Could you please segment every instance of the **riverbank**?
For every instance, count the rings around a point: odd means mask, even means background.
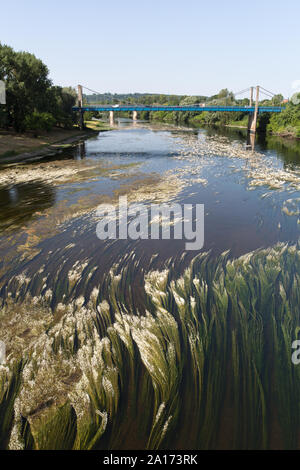
[[[238,121],[230,121],[226,124],[219,121],[207,122],[201,118],[201,114],[197,116],[194,116],[186,120],[184,124],[198,128],[207,128],[211,127],[245,129],[247,130],[248,126],[248,116]],[[269,136],[273,136],[282,138],[288,140],[300,141],[300,136],[299,131],[300,127],[287,125],[286,127],[282,127],[277,130],[271,126],[267,126],[266,133]],[[178,122],[174,118],[173,113],[164,113],[164,116],[158,119],[157,115],[150,117],[149,122],[173,123],[174,125],[178,125]],[[259,129],[256,131],[259,133]]]
[[[82,132],[76,126],[72,129],[55,129],[47,133],[41,133],[37,138],[33,137],[32,133],[28,133],[18,134],[11,131],[0,131],[0,164],[14,163],[31,160],[56,153],[60,150],[72,146],[79,141],[87,138],[101,131],[107,131],[111,129],[108,125],[104,123],[96,124],[92,121],[86,123],[86,129]]]
[[[247,129],[249,116],[246,112],[236,113],[224,113],[214,112],[210,113],[206,111],[197,114],[186,112],[180,112],[178,113],[166,111],[151,111],[148,116],[151,121],[164,122],[178,124],[183,123],[190,126],[199,127],[230,127],[240,129]],[[291,104],[283,109],[281,113],[272,113],[274,114],[264,113],[259,115],[257,129],[258,133],[264,133],[271,135],[289,139],[300,139],[300,107]]]

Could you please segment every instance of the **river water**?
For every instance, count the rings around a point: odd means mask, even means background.
[[[146,307],[143,289],[145,273],[172,267],[172,278],[178,277],[198,252],[185,250],[185,240],[99,240],[96,235],[97,218],[96,209],[99,204],[116,204],[120,195],[126,195],[130,204],[143,203],[147,205],[154,203],[204,204],[204,245],[200,253],[208,252],[213,259],[229,249],[229,260],[259,249],[271,247],[278,242],[295,244],[300,236],[300,144],[273,138],[258,140],[254,151],[246,149],[244,130],[197,129],[139,122],[134,124],[123,119],[114,131],[104,132],[40,161],[0,167],[0,293],[8,316],[18,308],[19,315],[25,305],[47,305],[55,315],[61,306],[80,299],[88,300],[96,288],[104,300],[111,297],[111,287],[107,281],[109,272],[122,276],[119,302],[126,306],[129,301],[131,311],[143,313]],[[35,333],[31,332],[28,323],[4,322],[0,337],[8,341],[18,337],[7,347],[10,355],[18,354],[21,348],[33,347],[34,339],[45,330],[37,313]],[[52,323],[45,320],[47,327]]]
[[[258,142],[254,152],[246,149],[244,131],[228,130],[200,130],[142,123],[133,125],[125,120],[120,122],[118,130],[106,132],[39,162],[4,167],[0,172],[0,233],[1,241],[0,256],[4,278],[20,272],[25,264],[29,270],[27,257],[31,258],[42,245],[41,253],[33,258],[33,272],[43,261],[49,251],[58,253],[72,243],[76,245],[70,252],[71,263],[81,261],[78,249],[79,244],[83,259],[101,257],[101,265],[107,269],[106,257],[101,254],[103,249],[108,251],[108,264],[112,256],[116,258],[129,249],[135,249],[139,257],[156,255],[156,266],[172,256],[177,257],[184,253],[189,258],[197,253],[185,251],[185,242],[177,240],[159,240],[115,241],[111,250],[107,250],[107,243],[99,240],[96,235],[97,219],[94,212],[98,204],[116,202],[119,195],[127,195],[130,202],[156,203],[205,204],[205,241],[202,251],[212,251],[217,254],[229,249],[234,257],[262,247],[267,247],[279,241],[295,242],[299,238],[300,156],[299,145],[274,139]]]

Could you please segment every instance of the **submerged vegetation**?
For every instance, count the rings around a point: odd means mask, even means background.
[[[13,210],[3,215],[0,273],[0,338],[7,346],[7,360],[0,368],[0,448],[5,449],[236,449],[297,448],[299,444],[299,367],[292,363],[292,343],[299,335],[300,243],[279,244],[253,252],[246,244],[240,252],[219,252],[224,249],[216,237],[217,250],[194,257],[166,240],[170,251],[162,244],[146,246],[139,240],[107,240],[101,244],[95,237],[96,207],[99,203],[115,204],[119,195],[128,194],[128,204],[159,202],[184,201],[193,196],[197,202],[207,193],[207,211],[216,210],[221,199],[229,190],[230,202],[241,193],[230,194],[230,185],[243,186],[242,198],[255,196],[255,212],[261,201],[260,211],[272,202],[274,225],[278,233],[290,226],[293,231],[283,235],[283,240],[297,240],[299,235],[299,170],[296,163],[284,165],[269,154],[259,151],[248,152],[239,141],[186,129],[175,129],[163,134],[165,155],[160,155],[162,141],[159,135],[149,153],[143,139],[143,147],[131,140],[142,131],[147,138],[147,131],[139,129],[137,123],[134,135],[130,132],[110,132],[74,150],[75,159],[52,160],[5,168],[1,172],[0,182],[4,188],[20,188],[29,184],[29,203],[33,192],[40,198],[45,193],[48,205],[34,205],[26,220],[24,207],[16,214]],[[165,158],[161,173],[148,161],[150,153]],[[103,192],[103,181],[109,186],[109,192]],[[255,247],[260,245],[266,238],[258,238]],[[225,204],[223,214],[227,216],[229,208]],[[250,252],[242,257],[232,258],[246,251]]]
[[[139,264],[133,253],[110,271],[109,279],[86,295],[71,300],[70,295],[79,279],[71,275],[59,281],[63,301],[51,309],[52,291],[40,297],[44,286],[33,283],[24,276],[12,279],[2,291],[4,302],[2,316],[7,311],[5,306],[13,302],[17,313],[19,302],[23,301],[23,308],[36,311],[27,329],[12,341],[7,364],[1,367],[0,398],[0,448],[70,449],[181,448],[200,449],[223,448],[297,448],[299,440],[300,411],[299,407],[300,369],[291,362],[291,345],[299,332],[300,278],[300,243],[292,246],[279,244],[271,248],[256,251],[232,260],[227,252],[218,257],[202,254],[196,257],[178,279],[175,264],[170,260],[162,271],[150,271],[144,275],[144,311],[138,310],[130,292],[131,279]],[[93,275],[93,267],[89,273],[85,264],[82,268],[86,279]],[[11,318],[5,322],[6,335],[15,319]],[[23,360],[16,345],[19,340],[22,344]],[[45,322],[41,333],[41,317]]]

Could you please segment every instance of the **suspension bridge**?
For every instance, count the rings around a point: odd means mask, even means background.
[[[123,103],[111,105],[102,104],[94,105],[87,105],[83,103],[83,89],[97,94],[101,94],[82,85],[78,85],[78,106],[73,107],[73,110],[79,113],[79,124],[80,128],[84,128],[84,112],[89,112],[93,111],[102,112],[108,112],[111,124],[114,122],[114,113],[123,111],[132,112],[133,120],[137,120],[139,112],[146,111],[160,111],[203,112],[241,112],[249,114],[248,127],[249,133],[255,134],[257,125],[257,118],[260,113],[280,113],[284,108],[281,106],[275,106],[259,105],[259,97],[261,94],[271,99],[276,95],[272,92],[267,90],[261,86],[250,87],[233,94],[235,97],[250,92],[249,105],[243,106],[239,104],[230,106],[224,105],[224,100],[226,104],[226,98],[215,99],[211,104],[207,103],[188,105],[171,106],[165,105],[157,105],[129,104]],[[218,101],[222,101],[223,105],[218,105]],[[254,88],[256,91],[255,101],[254,99]]]

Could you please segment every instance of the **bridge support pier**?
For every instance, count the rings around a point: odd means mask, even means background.
[[[109,122],[112,127],[114,124],[114,111],[109,111]]]
[[[247,139],[248,143],[252,143],[247,145],[252,147],[253,150],[254,146],[255,137],[257,126],[258,109],[259,99],[259,86],[257,86],[256,89],[256,99],[255,108],[254,112],[249,114],[248,125],[248,134]],[[252,101],[252,89],[251,92],[251,100],[249,101]],[[255,136],[253,137],[251,139],[251,136]]]
[[[254,150],[255,148],[255,133],[248,132],[247,137],[247,141],[246,148],[249,149]]]
[[[133,112],[133,121],[136,121],[138,117],[138,114],[136,110],[134,111]]]
[[[80,110],[79,113],[79,126],[80,130],[83,130],[84,128],[84,111]]]
[[[257,120],[257,116],[255,112],[249,114],[248,125],[248,133],[255,134],[256,132]]]
[[[80,130],[83,130],[84,128],[84,111],[82,111],[83,101],[83,96],[82,85],[78,85],[78,97],[79,115],[79,126]]]

